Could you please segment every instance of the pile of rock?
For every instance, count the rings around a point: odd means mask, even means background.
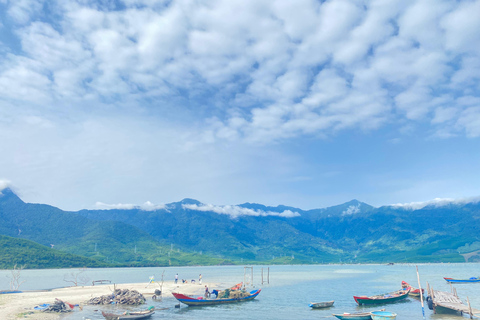
[[[123,289],[116,289],[113,293],[108,295],[104,295],[100,297],[95,297],[89,300],[87,303],[93,305],[104,304],[102,305],[109,304],[118,304],[133,305],[137,305],[144,304],[146,300],[142,294],[135,290]]]

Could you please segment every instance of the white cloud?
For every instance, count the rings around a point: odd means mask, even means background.
[[[197,204],[189,205],[185,205],[184,203],[183,207],[190,210],[203,211],[214,212],[220,214],[228,215],[232,218],[237,218],[243,216],[275,216],[287,218],[297,217],[301,215],[297,212],[293,212],[290,210],[286,210],[282,212],[277,212],[258,210],[229,205],[223,206],[218,206],[206,204],[204,205],[195,205]]]
[[[107,204],[100,202],[96,202],[95,204],[95,208],[100,209],[108,209],[106,210],[115,209],[128,210],[135,209],[139,209],[143,211],[152,211],[165,209],[165,204],[157,205],[154,204],[149,201],[148,201],[141,205],[127,204]]]
[[[476,203],[480,202],[480,197],[470,197],[468,198],[461,198],[457,199],[447,198],[436,198],[432,200],[421,202],[402,203],[390,205],[393,207],[402,208],[412,210],[416,210],[421,209],[427,206],[432,206],[439,207],[446,206],[452,204],[459,204]]]
[[[25,24],[29,22],[33,16],[37,15],[40,12],[45,1],[43,0],[7,0],[8,9],[7,12],[10,17],[16,22],[20,24]]]
[[[115,109],[115,103],[130,104],[130,108],[149,107],[152,100],[161,109],[173,108],[196,113],[188,102],[198,101],[195,105],[216,105],[215,115],[220,124],[210,137],[214,139],[239,140],[264,143],[305,135],[323,136],[354,128],[373,130],[386,124],[395,117],[414,122],[429,119],[440,132],[447,125],[431,102],[444,94],[452,101],[450,115],[458,117],[463,108],[455,103],[466,92],[478,96],[479,72],[472,72],[472,64],[479,60],[478,39],[479,20],[474,13],[480,5],[479,1],[452,3],[448,1],[373,1],[363,6],[354,1],[340,0],[321,3],[305,0],[292,4],[266,1],[217,1],[212,3],[153,1],[125,1],[127,9],[123,10],[76,1],[53,2],[49,6],[58,16],[58,24],[36,18],[43,6],[42,0],[7,1],[8,13],[23,25],[14,31],[21,41],[22,51],[9,55],[0,66],[1,97],[5,100],[48,104],[54,109],[66,104],[86,103],[96,108],[106,102]],[[472,132],[461,120],[454,130]],[[461,61],[460,69],[453,70],[451,65]],[[209,123],[204,120],[204,131]]]
[[[480,29],[480,22],[476,13],[480,12],[480,1],[464,1],[459,3],[455,9],[443,18],[442,25],[445,29],[446,33],[446,49],[459,53],[472,53],[478,55],[480,51],[478,44],[480,41],[480,36],[477,30]]]
[[[480,105],[468,108],[463,111],[458,119],[457,123],[460,127],[465,128],[466,135],[473,138],[480,137]]]
[[[10,181],[6,180],[0,179],[0,193],[1,195],[1,191],[9,187],[10,187],[11,183]]]
[[[480,61],[477,13],[480,1],[374,0],[363,3],[351,0],[276,2],[265,0],[197,1],[125,0],[123,9],[110,2],[82,1],[0,0],[9,18],[3,25],[4,37],[0,54],[0,128],[2,153],[10,155],[0,158],[0,166],[9,169],[9,178],[36,200],[37,192],[27,188],[37,182],[43,194],[53,194],[69,183],[56,180],[74,181],[88,191],[90,200],[112,182],[107,177],[117,176],[120,182],[103,201],[113,203],[123,201],[139,203],[145,199],[134,191],[130,199],[116,199],[123,184],[134,185],[146,182],[153,191],[157,185],[165,186],[168,201],[179,193],[210,201],[214,190],[224,190],[225,181],[238,181],[237,194],[261,191],[266,177],[309,175],[292,170],[301,162],[290,153],[278,151],[297,138],[325,139],[361,131],[375,134],[377,129],[396,130],[388,139],[399,142],[398,136],[422,132],[428,137],[479,137]],[[91,206],[86,200],[64,199],[64,203],[77,202],[76,206]],[[159,196],[148,191],[149,200]]]
[[[360,208],[360,204],[359,204],[355,206],[353,205],[349,206],[347,209],[342,212],[342,215],[353,215],[361,212]]]

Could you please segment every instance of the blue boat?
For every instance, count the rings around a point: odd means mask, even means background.
[[[444,277],[444,278],[447,282],[456,283],[465,283],[476,282],[480,282],[480,277],[472,277],[468,279],[456,279]]]
[[[391,320],[396,319],[397,314],[387,311],[373,311],[372,310],[371,315],[372,320]]]

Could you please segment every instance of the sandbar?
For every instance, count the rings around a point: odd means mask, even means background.
[[[19,320],[17,318],[41,320],[54,320],[59,319],[65,313],[49,313],[35,310],[33,307],[44,304],[53,304],[56,298],[72,304],[77,304],[81,307],[75,307],[73,312],[81,312],[80,309],[91,298],[98,297],[112,293],[114,289],[123,289],[136,290],[142,294],[147,300],[151,299],[156,289],[160,289],[160,283],[133,283],[129,284],[108,284],[85,286],[77,286],[48,290],[28,291],[19,293],[5,294],[0,294],[0,313],[5,320]],[[162,297],[172,297],[171,292],[180,292],[189,295],[202,295],[206,286],[210,287],[219,285],[215,283],[211,283],[195,284],[191,283],[185,284],[181,283],[165,282],[162,286]]]

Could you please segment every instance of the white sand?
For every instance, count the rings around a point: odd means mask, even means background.
[[[43,291],[8,294],[0,294],[0,318],[3,320],[15,320],[19,318],[35,320],[52,320],[60,318],[60,314],[54,313],[48,313],[34,310],[34,307],[45,303],[52,304],[55,302],[55,298],[74,304],[84,305],[89,299],[112,293],[114,286],[112,283],[107,285],[83,286],[62,288],[49,291]],[[218,285],[213,283],[194,284],[176,284],[170,282],[162,284],[162,297],[171,296],[171,292],[180,292],[189,295],[203,295],[205,284],[209,287]],[[152,298],[155,290],[161,288],[157,283],[148,285],[145,283],[136,283],[134,284],[117,284],[116,289],[123,289],[136,290],[144,295],[147,300]],[[80,310],[76,307],[73,312]]]

